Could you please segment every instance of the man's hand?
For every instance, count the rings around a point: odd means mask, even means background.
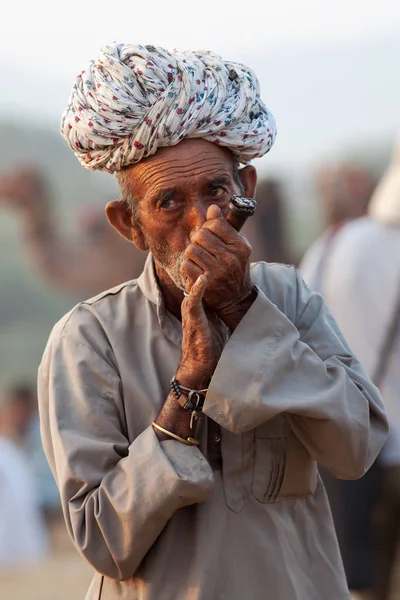
[[[256,293],[253,288],[250,276],[250,263],[251,247],[246,238],[235,230],[226,220],[218,206],[212,204],[207,211],[207,219],[202,228],[192,235],[190,244],[185,252],[186,260],[182,266],[182,271],[187,279],[187,290],[191,289],[192,284],[203,272],[207,278],[207,287],[203,295],[207,306],[216,313],[233,331],[255,299]]]
[[[207,387],[217,365],[223,346],[222,342],[217,337],[217,332],[211,326],[202,301],[207,284],[207,278],[204,274],[199,276],[191,288],[189,295],[183,299],[181,308],[183,337],[182,342],[182,358],[177,376],[177,380],[182,380],[182,384],[188,387],[199,388]]]
[[[211,327],[202,303],[202,299],[207,283],[206,275],[201,275],[194,283],[189,294],[182,303],[182,329],[183,333],[182,346],[182,359],[176,375],[177,380],[183,385],[192,389],[202,389],[207,387],[216,367],[223,348],[223,341],[217,337],[217,332]],[[194,435],[189,426],[191,415],[180,406],[174,395],[170,393],[156,421],[161,426],[185,438]],[[168,439],[163,433],[155,432],[159,439]]]

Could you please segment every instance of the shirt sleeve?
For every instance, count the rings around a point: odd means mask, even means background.
[[[174,440],[159,442],[151,426],[146,429],[130,444],[125,433],[121,383],[118,373],[107,355],[101,356],[88,345],[63,335],[49,343],[39,369],[38,386],[43,446],[60,491],[63,511],[68,531],[78,551],[102,574],[121,580],[129,579],[175,512],[182,507],[204,501],[211,492],[214,483],[212,470],[198,448],[184,445]]]
[[[319,294],[311,292],[293,268],[294,278],[290,293],[296,295],[294,302],[286,299],[287,304],[295,304],[295,316],[293,324],[260,289],[257,298],[242,320],[225,347],[210,385],[203,412],[219,424],[234,433],[242,433],[255,428],[281,413],[286,413],[293,431],[313,458],[338,478],[353,479],[361,477],[374,461],[387,436],[388,426],[381,398],[377,389],[364,373],[359,363],[348,347],[338,327]]]

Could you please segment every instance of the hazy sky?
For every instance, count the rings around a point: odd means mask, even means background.
[[[301,164],[313,161],[345,145],[373,143],[383,137],[392,136],[400,124],[400,0],[258,0],[251,2],[232,0],[155,0],[142,2],[70,1],[61,3],[39,0],[32,2],[25,1],[7,3],[7,16],[3,11],[0,28],[0,118],[46,122],[56,130],[75,76],[98,51],[101,46],[113,40],[156,44],[172,47],[210,48],[231,59],[246,62],[259,74],[263,99],[277,118],[279,132],[277,145],[271,154],[271,164]]]

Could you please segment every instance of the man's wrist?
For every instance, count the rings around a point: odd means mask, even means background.
[[[234,331],[242,319],[254,302],[258,294],[256,286],[252,286],[248,291],[234,301],[227,304],[219,310],[217,312],[218,317],[224,322],[231,331]]]
[[[193,436],[194,431],[190,426],[191,414],[180,406],[175,396],[171,390],[166,401],[166,402],[156,420],[156,423],[171,432],[181,437],[186,437]],[[161,441],[168,439],[167,435],[159,431],[156,431],[157,438]]]
[[[175,376],[177,381],[182,385],[186,387],[191,389],[198,390],[207,388],[211,380],[212,373],[209,374],[203,371],[199,367],[195,368],[190,366],[181,365],[178,369]]]

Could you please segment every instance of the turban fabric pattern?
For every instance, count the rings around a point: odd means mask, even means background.
[[[254,73],[242,64],[225,61],[215,53],[204,51],[166,50],[160,47],[125,44],[113,44],[103,48],[99,57],[78,75],[62,119],[61,132],[83,166],[89,169],[105,170],[112,173],[155,153],[158,148],[176,145],[185,138],[201,138],[230,149],[240,163],[245,164],[269,151],[276,137],[276,126],[274,118],[260,98],[259,83]]]

